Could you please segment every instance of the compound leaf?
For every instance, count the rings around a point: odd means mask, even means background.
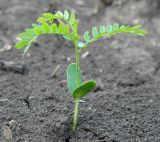
[[[96,82],[94,80],[90,80],[85,82],[74,91],[73,94],[74,99],[79,99],[83,97],[93,90],[96,85]]]

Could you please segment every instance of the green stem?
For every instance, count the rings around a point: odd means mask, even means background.
[[[74,116],[73,123],[73,131],[75,131],[77,123],[78,118],[79,104],[79,99],[76,99],[75,102]]]
[[[77,71],[76,72],[76,76],[77,80],[76,78],[77,82],[76,83],[78,87],[80,84],[80,70],[79,55],[79,50],[76,43],[74,43],[75,47],[76,61]],[[75,131],[77,123],[78,117],[79,103],[79,98],[78,98],[76,99],[75,100],[75,106],[74,111],[73,126],[73,131]]]
[[[75,47],[76,57],[76,62],[77,70],[76,74],[77,82],[77,86],[81,85],[80,84],[80,69],[79,56],[79,51],[77,45],[75,43]]]

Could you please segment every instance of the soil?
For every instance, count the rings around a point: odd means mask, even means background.
[[[0,70],[0,142],[160,142],[160,41],[160,0],[134,0],[130,1],[124,0],[62,0],[55,1],[45,0],[0,0],[0,49],[12,46],[11,48],[0,53],[0,60],[13,61],[19,64],[25,64],[29,70],[29,73],[21,74],[16,72]],[[81,33],[96,25],[105,25],[116,22],[129,25],[142,24],[144,29],[148,30],[148,35],[144,37],[140,37],[126,34],[122,34],[110,39],[105,39],[98,41],[85,50],[89,55],[81,59],[81,64],[84,80],[93,79],[97,80],[97,86],[95,90],[83,99],[80,103],[80,111],[78,125],[75,132],[71,134],[70,129],[73,113],[74,102],[68,91],[66,84],[66,76],[65,74],[67,65],[75,60],[73,45],[56,36],[42,36],[33,44],[31,50],[22,61],[22,51],[14,49],[17,34],[21,32],[25,28],[31,25],[40,14],[46,11],[53,11],[58,9],[63,9],[76,10],[80,23],[80,27]],[[59,64],[59,69],[53,78],[52,73]]]

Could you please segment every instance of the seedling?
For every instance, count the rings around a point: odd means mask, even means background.
[[[31,46],[32,42],[36,40],[38,36],[45,34],[55,34],[62,35],[65,39],[70,40],[73,44],[75,48],[75,55],[76,59],[75,63],[72,63],[68,65],[67,72],[67,82],[70,94],[74,98],[75,104],[75,105],[72,130],[75,131],[77,123],[79,106],[79,100],[93,90],[96,85],[96,81],[92,80],[87,81],[83,81],[80,68],[80,64],[79,59],[81,51],[85,49],[92,43],[103,37],[109,38],[116,35],[120,33],[129,33],[142,36],[146,34],[146,31],[145,31],[141,29],[141,25],[137,25],[132,27],[123,25],[119,26],[119,24],[115,23],[113,25],[103,26],[98,27],[94,26],[91,31],[86,31],[81,38],[78,29],[79,24],[74,12],[69,13],[66,9],[64,12],[58,11],[53,14],[51,13],[44,13],[37,19],[37,23],[36,24],[32,24],[32,28],[27,28],[24,32],[18,35],[18,36],[21,40],[15,45],[17,49],[21,49],[24,48],[24,54],[26,54],[28,50]]]

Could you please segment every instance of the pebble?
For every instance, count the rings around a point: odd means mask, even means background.
[[[90,55],[90,53],[88,51],[83,54],[82,53],[82,57],[83,59]]]

